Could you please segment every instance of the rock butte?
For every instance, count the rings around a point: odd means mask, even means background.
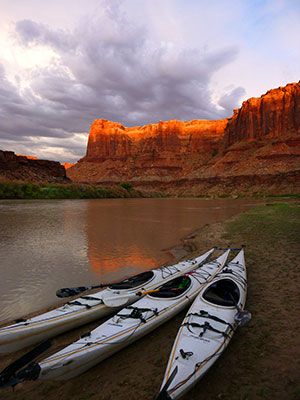
[[[52,183],[62,183],[69,182],[69,180],[66,176],[65,168],[58,162],[45,160],[40,160],[33,156],[16,155],[13,151],[4,151],[0,150],[0,177],[2,181],[21,181],[41,183],[51,182]]]
[[[86,155],[73,166],[69,168],[67,174],[73,180],[78,182],[101,183],[108,184],[123,181],[130,181],[136,186],[152,189],[166,189],[169,193],[190,194],[229,193],[242,191],[251,192],[259,191],[289,193],[299,191],[300,157],[300,82],[270,90],[259,98],[252,98],[244,102],[241,108],[234,111],[232,118],[215,121],[195,120],[186,122],[174,120],[134,127],[126,127],[119,123],[100,119],[95,120],[91,126]]]

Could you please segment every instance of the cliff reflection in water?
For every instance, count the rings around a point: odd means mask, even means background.
[[[246,199],[236,200],[164,199],[106,199],[108,200],[17,201],[0,201],[0,249],[1,269],[0,292],[0,320],[16,318],[58,303],[55,293],[58,288],[84,285],[106,281],[117,280],[135,273],[173,261],[171,255],[164,250],[178,243],[180,239],[196,229],[206,224],[221,221],[250,207],[255,201]]]
[[[170,253],[163,251],[178,243],[180,239],[199,227],[209,223],[221,221],[232,216],[240,210],[245,210],[245,200],[233,202],[229,200],[170,199],[129,199],[127,200],[97,201],[89,201],[86,212],[86,234],[88,242],[87,253],[90,265],[93,271],[101,276],[116,278],[124,277],[130,272],[136,272],[161,265],[172,260]]]
[[[143,270],[155,267],[168,261],[172,258],[161,250],[169,245],[173,244],[171,239],[168,238],[165,222],[162,214],[166,212],[167,208],[162,206],[154,200],[153,205],[149,208],[143,206],[143,201],[135,200],[115,200],[108,202],[89,202],[87,210],[87,219],[86,232],[88,240],[88,248],[87,253],[91,267],[96,274],[105,275],[112,273],[116,276],[125,276],[129,267],[133,271]],[[170,217],[170,227],[172,222]]]

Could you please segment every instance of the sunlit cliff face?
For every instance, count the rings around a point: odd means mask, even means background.
[[[129,128],[119,123],[100,119],[95,120],[91,126],[86,156],[68,170],[69,177],[75,181],[96,182],[114,182],[131,181],[135,183],[149,183],[153,185],[172,181],[175,188],[178,181],[229,176],[253,176],[283,173],[299,169],[299,160],[300,110],[300,83],[293,83],[270,91],[258,98],[252,98],[244,102],[241,108],[235,111],[231,118],[214,121],[201,120],[183,121],[173,120]]]
[[[227,123],[227,119],[217,121],[201,120],[196,120],[184,122],[175,120],[159,122],[159,123],[133,127],[127,127],[115,122],[100,119],[94,121],[91,127],[85,160],[88,161],[123,158],[130,157],[154,157],[158,156],[165,158],[163,153],[169,153],[166,158],[172,158],[172,156],[195,153],[199,154],[214,149],[219,141],[222,137]]]
[[[16,156],[25,157],[30,160],[36,160],[39,159],[35,156],[30,155],[16,154]]]

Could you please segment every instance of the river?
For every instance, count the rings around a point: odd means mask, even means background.
[[[242,199],[219,199],[215,200],[195,199],[171,199],[118,199],[96,200],[58,200],[0,201],[0,258],[1,262],[0,299],[0,321],[14,319],[57,303],[56,290],[61,287],[83,285],[116,280],[153,267],[172,262],[173,258],[167,249],[179,243],[180,239],[203,225],[224,220],[253,206],[257,201]]]

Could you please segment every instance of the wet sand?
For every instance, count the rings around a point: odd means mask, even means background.
[[[252,322],[235,334],[228,348],[208,373],[183,400],[237,399],[242,400],[262,399],[287,400],[298,399],[300,391],[298,386],[300,353],[297,341],[300,326],[297,317],[296,307],[299,290],[299,268],[298,261],[300,233],[299,229],[300,205],[296,203],[289,205],[271,205],[258,207],[222,223],[207,225],[183,239],[181,245],[171,249],[178,259],[196,255],[214,245],[235,247],[241,244],[246,244],[246,262],[248,273],[248,289],[247,308],[252,312]],[[89,400],[141,400],[152,400],[159,390],[171,348],[179,326],[186,312],[186,310],[149,335],[134,343],[77,378],[64,382],[26,382],[17,386],[14,392],[10,389],[0,391],[0,399],[33,400],[46,398],[50,400]],[[83,333],[99,325],[98,321],[54,339],[51,353],[74,341]],[[8,356],[1,357],[0,365],[1,369],[23,354],[23,350]]]

